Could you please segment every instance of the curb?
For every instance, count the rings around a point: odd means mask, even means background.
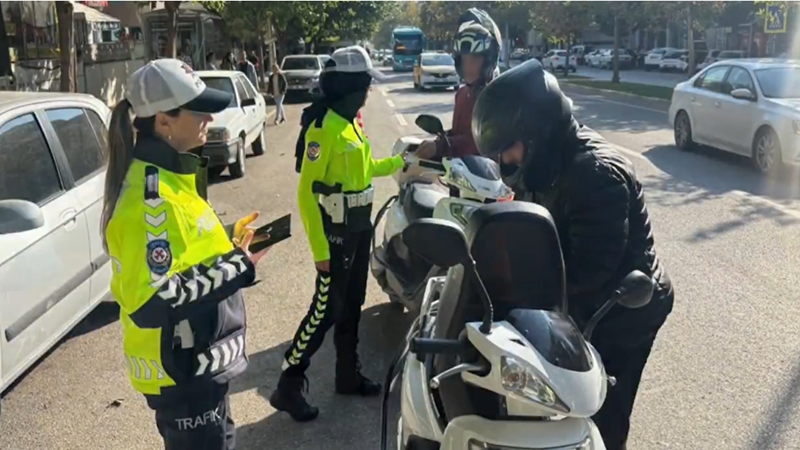
[[[594,87],[577,84],[573,85],[577,87],[606,93],[610,93],[625,96],[636,98],[645,99],[651,101],[656,101],[666,103],[670,103],[672,101],[654,97],[650,97],[637,94],[630,93],[608,89]],[[566,83],[573,84],[569,81],[565,80]]]

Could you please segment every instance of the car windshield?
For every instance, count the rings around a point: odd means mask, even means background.
[[[431,66],[454,66],[455,64],[453,59],[450,55],[444,54],[439,54],[435,55],[426,55],[422,56],[422,65]]]
[[[800,67],[785,67],[781,68],[772,68],[755,70],[755,74],[764,97],[771,98],[800,98]]]
[[[228,108],[237,107],[234,87],[231,79],[226,77],[200,77],[203,81],[208,87],[230,93],[233,97],[230,104],[229,103]]]
[[[566,56],[566,51],[559,51],[554,53],[556,54],[554,55],[561,56]]]
[[[287,58],[283,60],[282,70],[320,70],[319,62],[318,58],[314,57],[298,58]]]
[[[655,49],[651,51],[652,54],[663,55],[667,51],[663,49]]]

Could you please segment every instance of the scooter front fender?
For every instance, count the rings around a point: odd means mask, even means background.
[[[439,442],[442,438],[442,430],[437,419],[437,415],[433,410],[433,404],[431,400],[427,371],[423,363],[417,360],[416,354],[409,352],[405,362],[402,380],[401,403],[402,426],[403,430],[398,430],[401,435],[402,444],[405,445],[409,436],[414,435],[429,440]]]
[[[441,441],[440,450],[468,450],[472,448],[484,448],[484,444],[491,446],[505,447],[523,450],[570,450],[575,449],[586,450],[606,450],[598,429],[589,418],[568,418],[552,421],[495,421],[471,415],[459,417],[449,422]],[[581,447],[588,439],[592,443],[587,446]],[[476,444],[470,448],[471,441]]]

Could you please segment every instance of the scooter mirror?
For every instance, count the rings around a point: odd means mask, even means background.
[[[448,268],[460,264],[472,266],[473,261],[469,251],[466,238],[462,230],[454,223],[440,219],[424,218],[413,222],[402,232],[403,242],[407,247],[435,265],[444,268]]]
[[[438,135],[444,133],[443,125],[440,119],[434,116],[425,114],[421,114],[415,119],[415,123],[418,127],[427,132],[431,134]]]
[[[619,288],[612,297],[615,302],[626,308],[633,309],[644,307],[650,302],[654,288],[654,283],[652,278],[637,270],[628,274],[622,281]]]

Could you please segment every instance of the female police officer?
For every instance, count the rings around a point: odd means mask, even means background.
[[[335,323],[334,340],[336,349],[335,392],[347,395],[375,396],[381,392],[380,384],[361,375],[357,353],[358,331],[361,309],[365,296],[372,227],[370,220],[373,195],[372,176],[389,176],[404,165],[403,155],[377,160],[373,159],[369,142],[355,120],[359,109],[365,104],[373,75],[380,78],[380,73],[374,70],[366,52],[361,46],[351,46],[333,52],[323,71],[320,82],[323,96],[304,111],[297,151],[300,180],[298,188],[298,202],[317,271],[315,293],[307,315],[302,321],[286,354],[278,386],[270,398],[271,406],[288,413],[296,421],[309,421],[317,417],[318,409],[308,404],[302,394],[306,379],[304,374],[311,356],[318,350],[328,329]]]
[[[181,60],[161,59],[145,65],[129,77],[124,99],[114,107],[108,139],[109,150],[102,224],[106,248],[113,262],[112,292],[121,308],[124,353],[132,386],[145,395],[148,405],[155,410],[156,423],[167,449],[234,449],[234,425],[229,413],[227,383],[246,369],[244,303],[240,289],[253,283],[256,264],[267,250],[252,254],[247,250],[253,236],[246,224],[256,218],[255,213],[237,223],[234,239],[240,246],[235,246],[204,197],[204,161],[187,151],[205,144],[210,113],[221,111],[231,102],[230,94],[208,88]],[[136,139],[131,127],[130,108],[135,115]]]

